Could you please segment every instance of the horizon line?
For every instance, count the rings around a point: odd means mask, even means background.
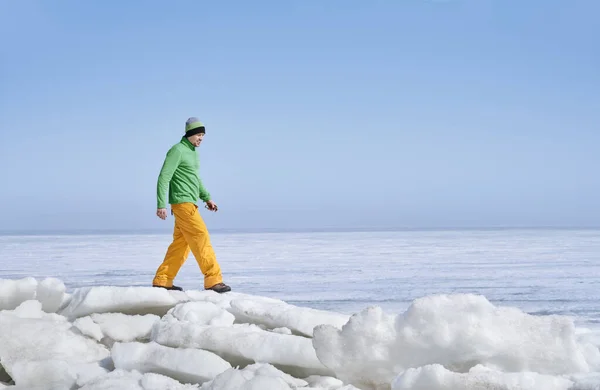
[[[346,228],[340,227],[288,228],[214,228],[209,230],[211,234],[248,234],[271,233],[340,233],[363,232],[399,232],[444,231],[487,231],[510,230],[600,230],[600,226],[559,225],[553,226],[542,225],[520,226],[504,225],[506,226],[452,226],[396,227],[350,227]],[[113,235],[117,234],[128,235],[172,234],[172,229],[160,228],[141,228],[119,229],[112,228],[82,229],[71,228],[67,229],[0,229],[0,236],[9,236],[72,235]]]

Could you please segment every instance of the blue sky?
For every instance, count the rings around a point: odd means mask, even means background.
[[[600,3],[594,0],[501,0],[304,1],[155,1],[101,2],[20,0],[0,2],[0,202],[3,206],[0,230],[61,229],[171,229],[172,225],[155,217],[155,180],[167,149],[181,138],[186,118],[197,115],[207,126],[207,135],[199,150],[202,179],[220,208],[217,214],[202,213],[210,228],[354,228],[498,226],[600,226],[600,152],[600,51],[598,45]]]

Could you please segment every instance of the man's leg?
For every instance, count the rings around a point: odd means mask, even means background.
[[[174,205],[173,210],[179,222],[179,227],[197,261],[201,271],[204,276],[204,288],[208,289],[223,282],[220,266],[216,258],[205,223],[199,213],[197,206],[191,203],[182,203],[184,204]]]
[[[154,286],[169,287],[173,287],[173,282],[182,265],[184,264],[189,255],[190,249],[180,228],[177,216],[175,216],[175,223],[172,243],[168,247],[164,260],[157,270],[153,283]]]

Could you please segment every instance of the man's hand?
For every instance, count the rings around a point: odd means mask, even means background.
[[[210,200],[206,202],[206,207],[208,210],[216,212],[218,209],[217,205],[211,200]]]
[[[167,218],[167,209],[165,208],[159,208],[161,209],[157,209],[157,213],[156,213],[158,217],[164,220]]]

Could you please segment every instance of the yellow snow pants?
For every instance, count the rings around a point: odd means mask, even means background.
[[[167,250],[163,263],[158,268],[155,276],[153,280],[153,285],[167,287],[171,287],[178,272],[188,257],[191,250],[204,276],[204,288],[209,288],[223,281],[220,267],[216,259],[215,253],[211,244],[209,234],[205,224],[198,210],[198,206],[192,203],[172,204],[172,210],[175,220],[173,239]]]

